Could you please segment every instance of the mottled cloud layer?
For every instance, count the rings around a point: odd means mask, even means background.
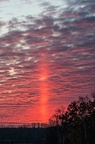
[[[25,122],[42,121],[46,121],[49,116],[53,114],[55,109],[61,105],[66,105],[79,96],[89,94],[95,90],[95,1],[82,1],[82,0],[78,2],[74,0],[72,5],[69,1],[63,9],[59,4],[54,5],[49,1],[38,3],[43,10],[44,11],[35,17],[30,12],[30,15],[18,17],[14,17],[14,14],[12,19],[5,21],[1,18],[0,25],[0,32],[1,30],[0,39],[0,122]],[[26,2],[27,4],[31,2],[31,0]],[[49,112],[52,111],[52,113]]]

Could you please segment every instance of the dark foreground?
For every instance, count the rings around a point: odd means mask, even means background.
[[[46,132],[46,128],[0,128],[0,144],[4,144],[2,143],[9,144],[21,144],[19,143],[23,144],[21,143],[26,144],[40,144],[46,140],[43,138],[47,137],[45,136]]]
[[[92,128],[87,128],[91,131],[88,131],[88,142],[85,142],[83,127],[78,125],[79,126],[70,125],[67,130],[63,129],[63,127],[59,126],[50,127],[46,128],[0,128],[0,144],[95,144],[95,127],[92,126]]]

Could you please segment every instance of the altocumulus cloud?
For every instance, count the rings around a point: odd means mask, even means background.
[[[5,117],[2,116],[2,119],[8,121],[13,116],[15,121],[20,121],[18,117],[21,115],[24,117],[23,114],[27,115],[27,122],[30,117],[25,111],[24,105],[27,107],[27,112],[30,112],[30,106],[32,110],[36,106],[40,103],[39,100],[43,89],[48,98],[46,105],[51,109],[53,104],[54,109],[60,105],[68,103],[72,100],[77,98],[80,95],[85,95],[90,93],[94,91],[95,79],[95,25],[95,9],[94,11],[95,1],[82,1],[74,1],[68,2],[63,10],[59,3],[55,5],[49,1],[45,2],[41,1],[39,4],[43,11],[37,16],[35,16],[30,13],[30,15],[21,16],[17,18],[13,18],[7,21],[2,20],[0,23],[1,30],[0,41],[0,105],[4,106],[2,112],[6,113],[10,110],[10,114]],[[14,109],[18,116],[17,119],[13,114]],[[33,1],[22,1],[28,3]],[[17,114],[16,109],[19,109]],[[6,104],[8,107],[7,109]]]

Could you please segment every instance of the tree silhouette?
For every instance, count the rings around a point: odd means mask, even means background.
[[[92,139],[90,138],[93,137],[93,141],[95,140],[93,132],[95,132],[95,100],[95,94],[94,92],[92,96],[91,94],[91,98],[85,97],[79,97],[78,100],[76,100],[70,103],[67,109],[67,111],[64,111],[64,109],[57,109],[55,113],[50,120],[50,124],[53,126],[56,126],[59,140],[59,143],[62,144],[66,143],[66,138],[69,137],[69,139],[73,139],[71,141],[73,140],[77,142],[76,143],[80,144],[84,143],[86,144],[90,144],[92,140]],[[94,126],[89,122],[92,121],[93,125]],[[90,134],[89,131],[92,133],[92,136]],[[92,130],[91,130],[90,126],[91,127],[92,126]],[[75,137],[76,135],[77,139]],[[80,139],[80,141],[77,140]],[[93,144],[93,142],[91,143]]]

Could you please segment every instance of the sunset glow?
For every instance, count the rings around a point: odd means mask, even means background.
[[[63,0],[35,0],[0,0],[0,124],[10,123],[21,124],[36,122],[48,122],[48,119],[53,115],[55,110],[61,106],[67,106],[72,100],[76,100],[80,96],[85,96],[91,94],[95,89],[95,2],[92,0],[69,0],[71,1]]]

